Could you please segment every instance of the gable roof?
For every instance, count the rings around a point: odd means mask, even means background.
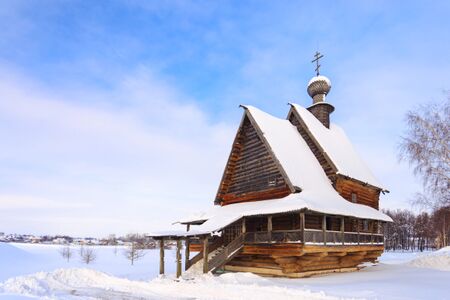
[[[290,104],[299,117],[308,131],[311,133],[312,137],[324,151],[324,153],[333,163],[337,173],[352,178],[379,188],[383,189],[382,185],[375,177],[356,151],[342,128],[333,123],[330,124],[330,128],[326,128],[318,119],[305,108],[297,104]]]

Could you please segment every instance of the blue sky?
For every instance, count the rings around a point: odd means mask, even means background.
[[[381,199],[382,208],[408,208],[411,196],[421,188],[407,165],[397,163],[396,148],[404,128],[403,118],[406,111],[424,103],[442,98],[444,90],[450,88],[450,39],[449,2],[443,1],[97,1],[5,1],[0,4],[0,137],[0,232],[58,233],[100,235],[109,233],[146,232],[212,203],[241,114],[238,104],[251,104],[282,118],[288,111],[286,103],[291,101],[307,106],[311,101],[306,92],[306,84],[313,75],[312,55],[317,49],[326,55],[322,63],[322,73],[330,78],[333,86],[328,99],[336,108],[331,120],[342,126],[375,174],[392,192]]]

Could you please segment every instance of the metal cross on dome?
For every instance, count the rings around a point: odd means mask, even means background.
[[[320,52],[316,51],[315,56],[314,54],[315,59],[311,61],[312,63],[316,62],[316,67],[315,72],[316,70],[316,75],[319,76],[319,70],[321,65],[319,63],[319,59],[323,57],[323,56]]]

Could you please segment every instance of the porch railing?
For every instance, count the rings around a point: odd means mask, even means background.
[[[326,231],[314,229],[305,229],[303,233],[301,230],[274,231],[248,232],[244,234],[244,244],[271,243],[297,243],[322,244],[342,244],[346,245],[353,244],[351,245],[360,244],[374,244],[379,245],[384,243],[384,234],[359,232]]]
[[[200,251],[193,257],[186,261],[185,269],[187,270],[188,268],[196,263],[202,259],[203,259],[203,251]],[[223,245],[223,242],[220,238],[209,245],[209,252],[213,252],[214,251],[218,248]]]
[[[237,237],[231,242],[226,246],[218,253],[208,261],[208,269],[209,271],[213,271],[224,264],[233,257],[242,249],[244,240],[244,235],[240,235]]]

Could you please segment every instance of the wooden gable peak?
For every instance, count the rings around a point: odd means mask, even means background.
[[[219,187],[215,200],[215,204],[225,205],[234,203],[281,198],[300,190],[292,185],[286,173],[279,162],[257,124],[248,110],[244,108],[244,113],[231,150]]]

